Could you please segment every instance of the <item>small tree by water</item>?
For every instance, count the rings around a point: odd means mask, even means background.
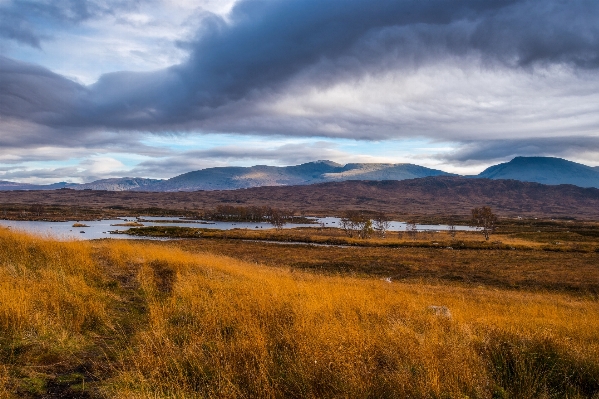
[[[488,241],[491,234],[495,231],[497,220],[497,216],[493,213],[491,207],[486,206],[479,208],[475,208],[471,210],[472,216],[471,225],[479,228],[482,233],[487,241]]]

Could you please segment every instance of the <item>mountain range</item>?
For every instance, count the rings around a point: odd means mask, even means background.
[[[280,186],[303,185],[351,180],[375,181],[390,180],[403,180],[435,176],[457,176],[449,173],[412,164],[362,163],[352,163],[344,165],[324,160],[293,166],[280,167],[261,165],[249,167],[216,167],[186,173],[164,180],[125,177],[99,180],[89,183],[81,184],[60,182],[48,185],[37,185],[4,181],[0,181],[0,190],[49,190],[67,188],[78,190],[139,191],[171,192],[180,191],[215,190],[230,190],[266,186]],[[599,167],[592,167],[560,158],[546,157],[517,157],[508,162],[492,166],[475,176],[465,176],[472,178],[503,179],[542,183],[549,185],[570,184],[582,187],[592,187],[599,188]]]

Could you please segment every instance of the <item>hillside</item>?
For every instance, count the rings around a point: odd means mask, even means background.
[[[96,209],[143,209],[198,210],[211,209],[221,204],[269,206],[316,214],[337,214],[346,209],[360,209],[385,212],[398,215],[427,215],[436,216],[459,215],[468,216],[473,207],[485,205],[491,206],[500,216],[570,217],[599,220],[599,189],[578,187],[570,185],[555,186],[509,180],[476,179],[448,176],[438,176],[398,181],[350,181],[322,183],[311,185],[248,188],[248,189],[164,193],[158,192],[122,192],[65,190],[42,191],[0,191],[0,206],[11,204],[20,204],[24,206],[39,204],[50,206],[89,207]]]
[[[410,164],[348,164],[344,166],[330,161],[316,161],[294,166],[280,167],[261,165],[249,167],[231,167],[209,168],[197,171],[186,173],[150,186],[152,191],[185,191],[208,190],[226,190],[266,186],[283,186],[306,185],[331,181],[358,180],[403,180],[407,179],[448,174],[441,171]],[[140,187],[133,190],[144,191],[149,187]]]
[[[153,187],[154,191],[184,191],[207,190],[225,190],[263,186],[299,185],[304,184],[310,184],[323,181],[323,174],[330,173],[340,170],[343,166],[327,161],[312,162],[296,166],[280,167],[261,165],[249,167],[227,167],[209,168],[183,174],[165,181]]]
[[[496,165],[488,168],[476,177],[495,179],[510,179],[522,181],[536,182],[544,184],[556,185],[561,184],[571,184],[583,187],[592,187],[599,188],[599,169],[591,167],[559,158],[545,157],[517,157],[509,162]]]
[[[12,182],[0,182],[0,190],[48,190],[66,187],[78,190],[90,189],[95,190],[120,191],[153,191],[157,192],[211,190],[230,190],[266,186],[282,186],[305,185],[333,181],[356,180],[400,180],[441,175],[451,175],[442,171],[411,164],[385,164],[369,163],[340,165],[334,162],[324,160],[306,163],[299,165],[282,167],[259,165],[248,167],[214,167],[185,173],[166,180],[162,180],[126,177],[100,180],[84,184],[60,183],[49,185],[35,185]]]
[[[337,171],[333,173],[327,173],[322,176],[327,180],[334,181],[357,180],[372,180],[376,181],[387,180],[402,180],[441,175],[452,175],[441,171],[412,164],[391,164],[369,163],[351,163],[344,166],[341,171]]]
[[[64,188],[70,188],[74,186],[79,186],[76,184],[61,182],[48,185],[36,185],[32,184],[22,183],[7,181],[0,181],[0,191],[21,190],[52,190]]]
[[[161,182],[163,180],[139,178],[113,178],[111,179],[104,179],[95,181],[91,183],[69,186],[75,189],[107,190],[110,191],[125,191],[137,189],[142,189],[146,188],[150,189],[155,185]]]

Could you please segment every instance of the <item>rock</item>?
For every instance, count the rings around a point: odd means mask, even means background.
[[[437,316],[442,317],[449,319],[451,319],[452,316],[450,310],[445,306],[430,305],[427,309],[433,313]]]

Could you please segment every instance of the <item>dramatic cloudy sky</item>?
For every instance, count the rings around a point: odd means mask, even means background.
[[[595,166],[599,164],[599,0],[265,0],[0,0],[0,180],[44,183],[64,180],[82,182],[108,177],[135,176],[164,178],[210,166],[266,164],[286,165],[322,159],[340,162],[408,162],[460,173],[477,173],[487,166],[520,155],[558,156]]]

